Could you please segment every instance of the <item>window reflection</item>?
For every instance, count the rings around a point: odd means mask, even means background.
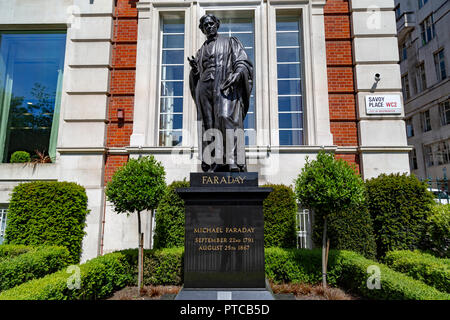
[[[56,151],[57,130],[59,118],[59,111],[66,38],[65,33],[30,33],[6,32],[0,34],[0,103],[1,109],[0,122],[0,156],[3,162],[8,162],[12,153],[16,151],[27,151],[33,156],[36,150],[48,154],[54,159]]]

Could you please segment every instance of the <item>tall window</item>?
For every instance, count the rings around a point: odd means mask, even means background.
[[[413,149],[410,154],[410,166],[411,170],[416,170],[418,169],[417,158],[416,151],[417,150]]]
[[[430,14],[420,25],[422,42],[423,46],[424,45],[430,41],[435,37],[435,27],[432,14],[431,16]]]
[[[162,17],[161,22],[161,40],[162,38],[161,55],[160,90],[159,127],[159,146],[175,146],[180,145],[182,141],[183,108],[184,62],[185,64],[184,43],[184,35],[185,29],[183,17]]]
[[[445,61],[444,48],[434,55],[434,59],[437,77],[439,82],[447,78],[446,66]]]
[[[425,65],[423,62],[416,66],[416,68],[417,86],[417,92],[421,92],[425,90],[427,87],[426,76],[425,69]]]
[[[429,0],[418,0],[419,9],[423,7],[428,1]]]
[[[444,126],[448,124],[450,124],[450,100],[448,100],[439,104],[440,117],[441,121],[441,125]]]
[[[56,154],[56,147],[61,93],[64,64],[66,37],[65,33],[59,32],[46,33],[42,32],[1,32],[0,38],[0,160],[7,163],[14,151],[27,151],[33,156],[37,150],[49,155],[53,160]]]
[[[423,132],[427,132],[431,130],[431,125],[430,110],[427,110],[423,112],[422,111],[421,116],[422,130]]]
[[[4,240],[6,225],[7,213],[7,209],[5,208],[0,208],[0,244],[2,244]]]
[[[436,155],[436,159],[437,165],[444,165],[449,163],[450,159],[449,141],[442,141],[435,144],[437,145],[436,148],[437,150]]]
[[[406,41],[401,44],[400,57],[402,62],[403,61],[407,59],[407,46]]]
[[[406,123],[407,137],[413,137],[414,135],[414,129],[412,121],[412,118],[408,118],[410,119],[406,119]]]
[[[428,145],[423,147],[425,158],[425,162],[427,167],[435,166],[434,165],[433,154],[431,145]]]
[[[302,97],[301,38],[300,20],[298,16],[292,17],[278,14],[276,20],[277,67],[278,101],[278,113],[279,145],[303,145],[303,101]]]
[[[255,45],[254,44],[254,24],[253,17],[245,17],[246,13],[243,13],[243,17],[225,17],[223,12],[218,11],[213,13],[221,20],[220,28],[218,33],[225,36],[238,38],[244,47],[249,59],[252,63],[254,67],[254,72],[256,73],[255,67],[254,54]],[[250,99],[250,106],[244,122],[245,141],[246,145],[256,145],[256,139],[255,96],[256,84],[254,79],[252,92]]]
[[[403,75],[401,81],[402,79],[402,84],[403,96],[405,101],[409,99],[410,99],[411,96],[409,82],[408,74],[404,74],[406,75]]]

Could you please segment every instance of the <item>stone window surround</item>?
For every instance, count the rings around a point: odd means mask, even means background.
[[[158,98],[157,86],[158,62],[151,57],[156,57],[160,46],[158,37],[160,13],[181,12],[185,14],[185,56],[193,55],[203,42],[203,36],[198,28],[198,19],[207,11],[227,10],[252,12],[255,18],[255,64],[257,69],[255,97],[256,101],[256,125],[257,131],[256,146],[271,146],[278,147],[278,128],[276,77],[275,38],[266,35],[274,34],[276,23],[276,10],[293,9],[301,12],[304,52],[305,81],[304,85],[305,97],[305,146],[330,145],[333,145],[332,136],[330,130],[327,76],[323,8],[325,0],[297,1],[287,5],[285,1],[272,1],[268,4],[252,0],[243,2],[223,2],[211,4],[205,1],[191,2],[183,2],[179,1],[159,3],[159,1],[140,1],[137,7],[139,11],[136,83],[133,129],[128,152],[133,153],[133,149],[165,149],[169,153],[172,147],[158,147],[157,130],[158,111],[156,107]],[[182,149],[196,149],[197,139],[195,135],[197,133],[194,101],[190,98],[189,87],[185,85],[184,96],[189,97],[184,103],[183,128],[193,135],[187,140],[183,135]],[[185,84],[189,83],[187,77],[189,72],[185,72]],[[303,145],[298,149],[305,149]]]

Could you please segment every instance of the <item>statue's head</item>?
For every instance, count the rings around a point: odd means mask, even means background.
[[[199,27],[202,32],[207,36],[209,37],[209,36],[217,34],[217,32],[220,26],[220,21],[217,17],[212,14],[206,14],[200,18],[200,22]]]

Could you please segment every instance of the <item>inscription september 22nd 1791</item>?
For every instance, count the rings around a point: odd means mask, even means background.
[[[198,245],[198,251],[245,251],[250,249],[250,245],[254,242],[254,237],[255,227],[204,227],[202,228],[194,228],[194,235],[205,235],[203,236],[198,236],[194,238],[194,244]]]

